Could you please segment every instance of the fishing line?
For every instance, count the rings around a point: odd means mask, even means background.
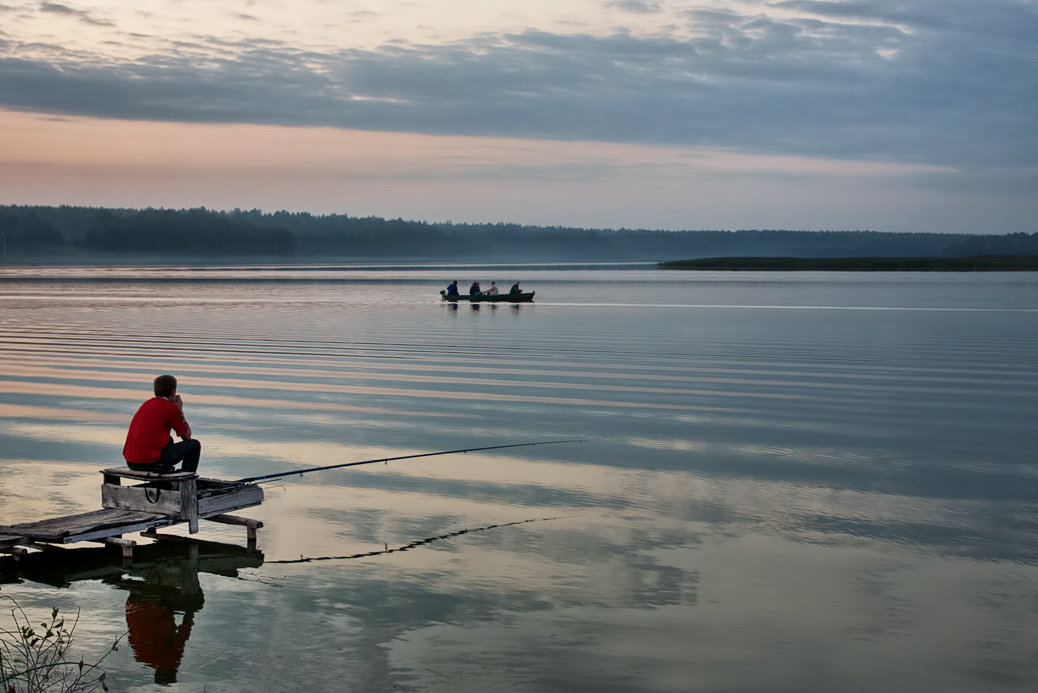
[[[264,564],[292,564],[305,563],[317,561],[346,560],[390,554],[396,552],[401,552],[437,541],[444,540],[471,533],[535,522],[559,520],[573,515],[542,518],[534,518],[468,529],[464,529],[445,534],[414,541],[400,547],[374,551],[342,556],[301,557],[297,559],[267,560]]]

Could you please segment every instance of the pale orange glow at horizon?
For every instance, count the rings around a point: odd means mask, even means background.
[[[637,199],[648,205],[700,205],[725,200],[737,205],[747,177],[779,175],[787,189],[810,195],[838,180],[872,179],[881,183],[903,176],[946,172],[937,166],[752,154],[713,148],[438,135],[277,126],[123,121],[0,111],[0,188],[25,203],[129,207],[186,207],[235,208],[401,216],[434,221],[513,221],[548,224],[567,223],[558,211],[572,205],[575,196],[601,196],[601,190],[614,191],[600,200],[603,210]],[[532,197],[545,202],[539,218],[527,218]],[[490,204],[514,209],[515,217],[493,217]],[[463,213],[460,205],[488,206],[484,216]],[[617,226],[636,224],[617,215]],[[611,225],[590,219],[582,225]],[[683,228],[695,227],[691,217]]]
[[[21,133],[18,138],[1,139],[0,166],[66,166],[115,170],[119,169],[185,171],[200,168],[211,171],[243,172],[270,169],[282,172],[320,170],[361,177],[384,175],[414,176],[431,165],[460,171],[476,166],[576,164],[589,161],[626,166],[660,164],[711,173],[747,173],[763,171],[810,175],[875,176],[951,172],[944,166],[751,154],[713,148],[460,136],[240,124],[169,123],[146,121],[119,121],[0,111],[0,131]]]

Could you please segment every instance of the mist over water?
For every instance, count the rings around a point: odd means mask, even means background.
[[[259,557],[192,558],[196,582],[183,583],[185,558],[172,555],[112,575],[84,572],[61,589],[24,575],[1,587],[26,607],[83,609],[76,644],[101,648],[127,629],[127,611],[144,583],[169,587],[178,625],[193,614],[174,686],[183,690],[262,690],[274,682],[317,690],[754,691],[1030,691],[1038,684],[1038,466],[1038,276],[1033,274],[881,273],[711,273],[581,267],[326,267],[0,269],[0,525],[98,509],[100,469],[119,464],[126,424],[160,372],[177,375],[188,419],[203,445],[202,475],[228,479],[420,452],[574,438],[585,442],[445,456],[289,477],[265,486],[266,502],[239,514],[263,520]],[[538,294],[530,305],[446,305],[437,294],[452,279],[522,285]],[[123,647],[106,662],[111,681],[126,690],[152,685],[154,671],[134,648]],[[242,547],[244,530],[203,522],[199,537]]]

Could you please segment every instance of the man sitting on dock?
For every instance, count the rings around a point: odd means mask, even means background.
[[[134,416],[130,424],[123,452],[128,467],[133,470],[160,473],[171,473],[177,463],[183,463],[179,471],[196,472],[200,456],[201,444],[193,438],[190,427],[183,414],[183,400],[177,392],[177,381],[173,375],[161,375],[154,380],[154,397],[143,403]],[[181,442],[174,442],[170,434],[171,428],[181,438]]]

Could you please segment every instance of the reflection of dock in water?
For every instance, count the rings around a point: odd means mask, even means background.
[[[199,519],[247,527],[249,547],[255,547],[257,530],[263,522],[228,514],[232,511],[261,504],[265,495],[257,484],[200,478],[194,473],[179,472],[160,475],[121,468],[103,469],[102,509],[86,513],[0,527],[0,551],[22,556],[27,554],[25,547],[68,544],[85,541],[97,541],[121,547],[125,557],[130,557],[137,542],[123,539],[121,535],[149,531],[186,522],[190,533],[199,532]],[[144,482],[124,486],[122,479]]]
[[[98,580],[110,584],[120,585],[127,579],[143,579],[161,585],[175,585],[178,589],[189,587],[190,581],[183,578],[184,570],[196,584],[198,572],[237,578],[238,569],[260,567],[264,561],[263,552],[236,545],[169,535],[155,535],[157,540],[150,544],[137,546],[132,559],[116,560],[112,553],[104,547],[80,548],[49,547],[43,551],[30,553],[17,559],[10,557],[0,558],[0,582],[13,582],[22,579],[58,587],[66,587],[74,582],[84,580]]]
[[[114,560],[111,552],[105,547],[75,549],[56,547],[22,556],[19,560],[9,557],[0,559],[0,583],[29,581],[60,587],[82,580],[97,580],[128,592],[125,608],[129,642],[136,660],[154,669],[155,683],[174,683],[197,612],[203,608],[204,596],[199,579],[200,572],[236,578],[239,570],[263,565],[263,554],[255,549],[176,536],[159,536],[155,543],[136,547],[132,559]]]

